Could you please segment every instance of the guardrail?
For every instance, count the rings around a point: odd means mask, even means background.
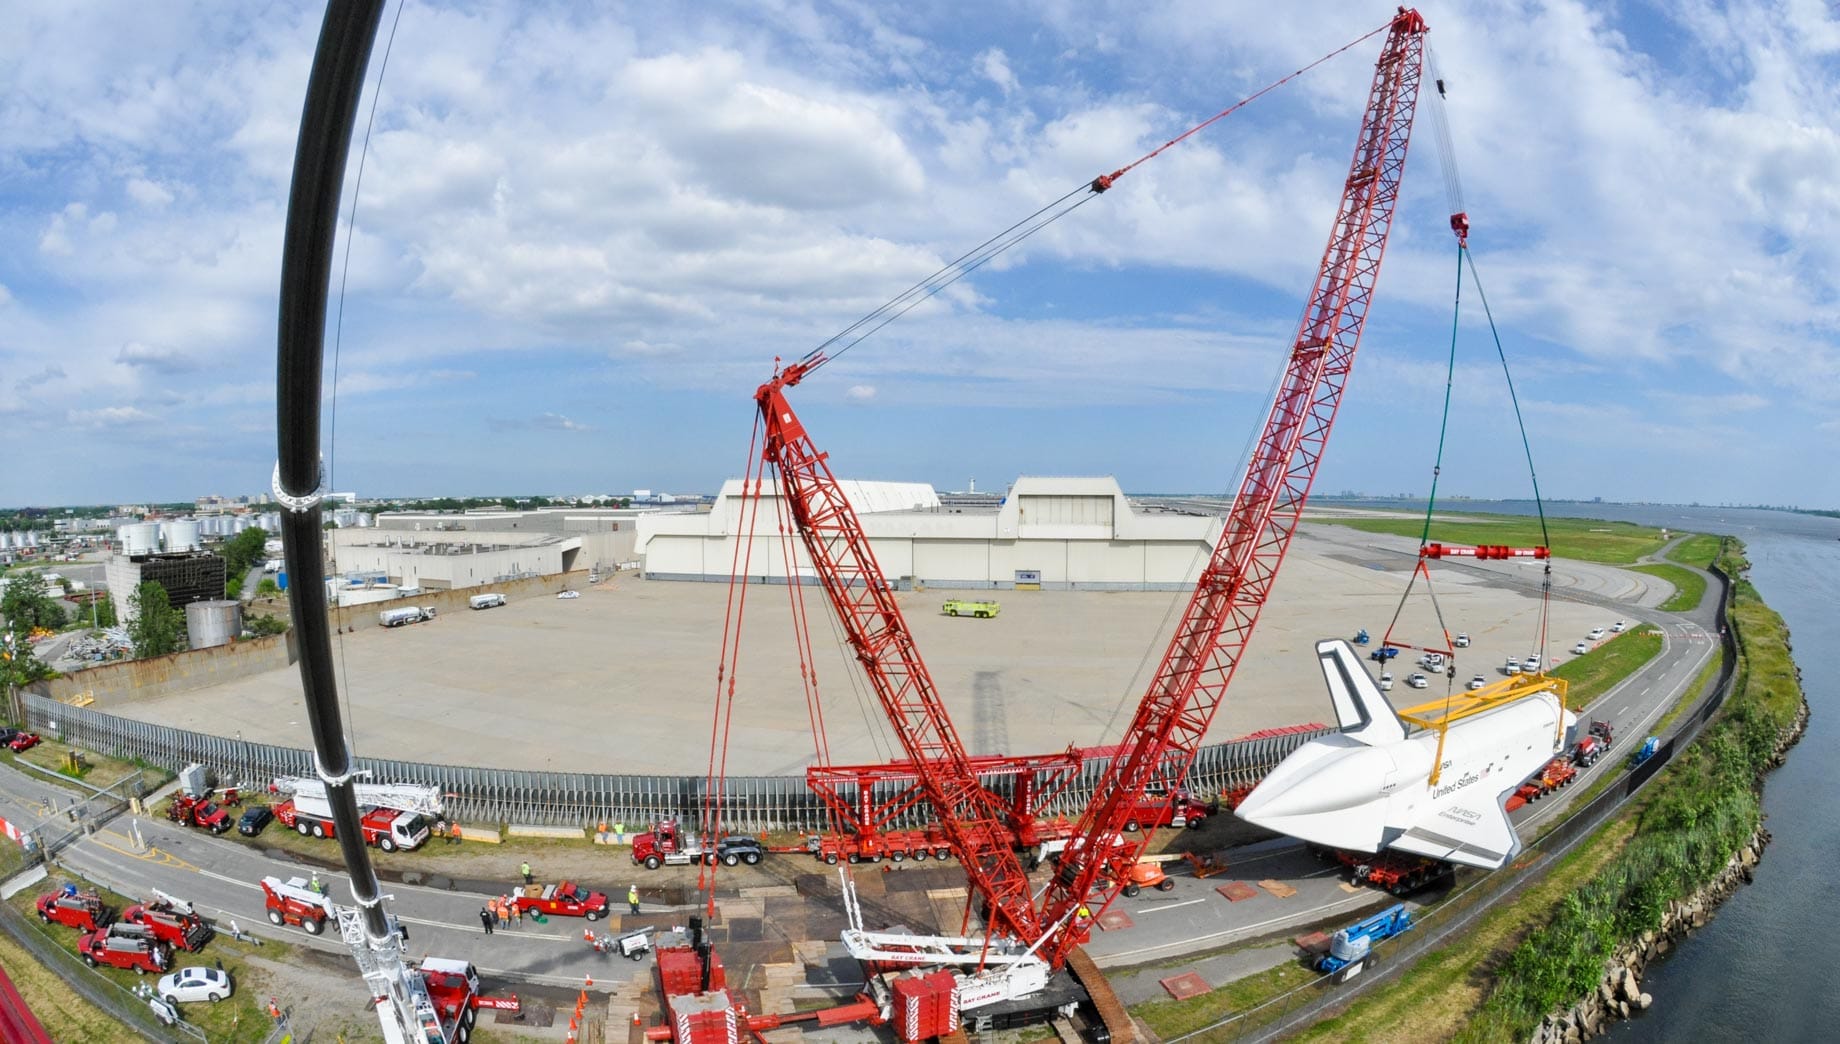
[[[377,782],[407,782],[439,786],[447,796],[447,815],[463,821],[590,827],[599,823],[643,823],[674,816],[693,822],[702,814],[707,777],[533,771],[462,766],[362,757],[355,762]],[[112,715],[27,693],[24,700],[31,727],[64,742],[115,757],[178,770],[194,762],[208,767],[223,785],[264,786],[275,777],[313,775],[312,754],[306,750],[206,734]],[[736,776],[725,780],[722,823],[754,832],[823,830],[830,822],[825,806],[807,787],[803,776]],[[1187,781],[1196,792],[1222,792],[1252,783],[1320,730],[1210,745],[1200,749]],[[1085,808],[1110,759],[1093,757],[1046,811],[1076,817]],[[931,815],[923,805],[906,811],[891,827],[917,828]],[[999,775],[985,778],[990,788],[1007,798],[1015,779]],[[892,784],[877,787],[878,798],[892,794],[900,785]]]
[[[1326,976],[1171,1041],[1268,1041],[1296,1031],[1351,1003],[1363,992],[1394,979],[1420,957],[1467,927],[1499,901],[1511,898],[1542,880],[1548,869],[1601,825],[1669,763],[1677,750],[1685,749],[1723,705],[1737,681],[1738,646],[1728,614],[1732,587],[1730,578],[1712,568],[1722,587],[1716,618],[1719,625],[1722,662],[1718,678],[1694,710],[1643,764],[1630,771],[1619,784],[1607,788],[1523,850],[1508,868],[1482,876],[1417,916],[1413,932],[1375,945],[1358,978],[1345,981],[1339,976]]]

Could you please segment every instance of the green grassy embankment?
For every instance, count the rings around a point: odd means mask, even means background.
[[[1553,555],[1566,558],[1620,565],[1632,564],[1665,545],[1658,529],[1624,523],[1572,518],[1548,518],[1547,525]],[[1446,515],[1440,511],[1431,527],[1430,540],[1456,544],[1485,544],[1530,547],[1543,543],[1539,519],[1515,515]],[[1378,518],[1311,517],[1309,521],[1345,526],[1367,532],[1384,533],[1417,538],[1424,532],[1423,515],[1416,517]]]
[[[1580,710],[1614,686],[1640,669],[1662,651],[1662,634],[1653,628],[1641,627],[1615,636],[1588,653],[1569,659],[1550,672],[1551,676],[1563,679],[1568,683],[1567,704],[1573,710]]]
[[[1699,569],[1709,569],[1717,559],[1720,549],[1721,537],[1710,534],[1694,534],[1681,541],[1668,553],[1667,558],[1677,563]]]
[[[1655,576],[1671,584],[1675,589],[1674,594],[1657,607],[1666,612],[1687,612],[1698,606],[1705,595],[1706,581],[1702,575],[1682,566],[1663,563],[1647,563],[1629,566],[1632,570]]]
[[[1587,883],[1548,910],[1522,942],[1491,969],[1492,986],[1466,1026],[1453,1038],[1460,1041],[1523,1041],[1548,1013],[1569,1005],[1597,987],[1609,956],[1618,943],[1659,927],[1666,905],[1705,885],[1754,834],[1760,820],[1760,781],[1803,701],[1789,653],[1787,628],[1745,579],[1735,581],[1730,617],[1739,641],[1739,667],[1732,694],[1720,714],[1692,746],[1678,753],[1634,815],[1635,832],[1622,852]],[[1734,541],[1724,546],[1720,565],[1735,577],[1747,566]]]

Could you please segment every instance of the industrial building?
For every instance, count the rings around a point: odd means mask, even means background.
[[[999,502],[986,506],[966,497],[947,504],[926,484],[850,481],[839,483],[856,511],[886,576],[900,588],[916,586],[977,589],[1182,590],[1192,587],[1224,522],[1218,515],[1162,513],[1143,509],[1126,497],[1112,477],[1024,477]],[[735,555],[735,541],[750,530],[740,480],[727,481],[710,511],[693,514],[647,514],[638,519],[639,547],[647,579],[727,581]],[[816,576],[799,546],[790,569],[776,531],[782,511],[776,486],[762,493],[748,575],[757,580],[783,583],[794,572],[809,584]]]
[[[226,588],[226,567],[224,559],[213,553],[197,550],[172,553],[156,552],[136,555],[124,554],[112,555],[107,562],[105,576],[111,599],[124,623],[133,617],[133,596],[142,583],[155,580],[166,590],[170,606],[180,608],[194,602],[223,599]]]
[[[636,559],[636,519],[642,512],[624,509],[560,508],[525,511],[484,510],[460,513],[388,512],[375,515],[373,526],[356,530],[340,529],[328,533],[335,574],[379,577],[395,588],[446,590],[489,584],[515,578],[580,571],[609,572]]]

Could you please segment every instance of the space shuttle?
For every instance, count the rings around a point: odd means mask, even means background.
[[[1369,675],[1355,649],[1343,639],[1321,640],[1315,647],[1340,727],[1337,732],[1309,741],[1274,768],[1234,810],[1239,818],[1274,831],[1329,847],[1368,852],[1392,849],[1485,869],[1498,869],[1521,849],[1520,841],[1504,805],[1519,785],[1561,751],[1576,720],[1553,691],[1538,691],[1491,706],[1458,697],[1468,710],[1448,717],[1440,756],[1438,728],[1408,728]]]

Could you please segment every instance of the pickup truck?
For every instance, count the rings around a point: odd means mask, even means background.
[[[112,920],[112,911],[104,904],[97,893],[84,893],[72,894],[67,890],[41,895],[36,902],[37,913],[45,923],[57,923],[89,932],[99,931]]]
[[[154,937],[174,948],[192,952],[200,950],[214,932],[189,905],[163,899],[128,907],[123,913],[121,922],[146,927]]]
[[[604,892],[592,892],[573,882],[565,880],[557,884],[548,885],[534,884],[523,886],[512,895],[512,903],[524,912],[535,912],[547,915],[580,916],[591,922],[607,915],[608,897]]]
[[[1184,790],[1178,790],[1172,802],[1167,794],[1146,794],[1133,809],[1131,816],[1124,824],[1124,831],[1135,831],[1145,826],[1154,827],[1170,825],[1199,829],[1208,816],[1218,811],[1218,805],[1203,802]]]
[[[163,973],[170,964],[170,948],[143,927],[118,924],[103,930],[84,935],[78,945],[78,952],[84,962],[92,967],[102,965],[133,970],[138,974]]]

